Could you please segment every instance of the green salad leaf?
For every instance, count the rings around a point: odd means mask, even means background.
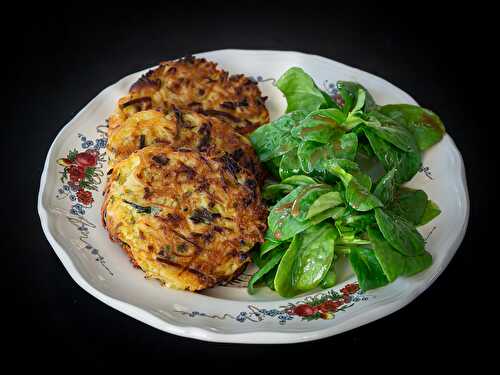
[[[278,156],[278,157],[273,158],[263,163],[263,164],[268,171],[269,171],[272,176],[279,178],[279,168],[281,161],[282,156]]]
[[[320,213],[333,208],[343,203],[343,199],[340,193],[336,191],[332,191],[321,195],[311,204],[307,213],[306,218],[309,219],[314,216],[318,215]]]
[[[423,191],[403,187],[398,190],[391,204],[390,209],[393,212],[397,215],[407,220],[415,225],[419,225],[425,212],[428,200],[427,194]]]
[[[352,178],[346,188],[346,200],[353,209],[360,211],[368,211],[374,208],[383,206],[383,203],[375,195],[371,194],[369,189],[364,185],[356,178]]]
[[[422,254],[424,251],[424,240],[413,224],[407,220],[397,215],[390,211],[379,208],[375,208],[375,216],[378,226],[384,237],[393,247],[403,255],[412,256],[416,256]]]
[[[405,257],[405,266],[402,274],[405,276],[411,276],[418,273],[423,271],[431,266],[432,262],[432,255],[425,250],[424,253],[420,255],[412,257]]]
[[[398,186],[396,178],[396,174],[397,170],[393,168],[387,172],[380,180],[377,184],[373,193],[380,199],[380,201],[386,204],[392,201]]]
[[[375,256],[389,282],[393,281],[404,272],[405,264],[405,257],[398,252],[393,248],[389,244],[382,235],[382,233],[377,229],[370,227],[368,229],[368,234],[369,238],[372,243]]]
[[[373,131],[376,135],[404,152],[419,152],[415,138],[411,132],[404,126],[387,116],[377,111],[373,111],[367,114],[369,120],[365,121],[365,125]]]
[[[339,138],[346,132],[342,126],[347,117],[339,109],[333,108],[330,109],[322,109],[309,113],[305,119],[301,121],[299,125],[293,128],[292,133],[293,136],[304,141],[313,141],[326,144],[335,139]]]
[[[280,246],[272,250],[265,259],[262,259],[259,266],[259,270],[252,276],[248,283],[248,292],[251,294],[255,294],[256,290],[254,289],[254,285],[259,281],[269,272],[278,265],[287,249],[285,246],[281,245]]]
[[[262,197],[266,200],[277,200],[281,198],[288,193],[293,190],[294,186],[292,185],[281,183],[271,183],[273,184],[268,184],[263,187],[262,193]]]
[[[346,209],[343,215],[336,222],[337,227],[342,234],[343,240],[345,240],[346,232],[358,233],[362,233],[366,232],[367,228],[371,225],[376,223],[374,215],[372,211],[365,213],[359,213],[351,208],[350,209]],[[349,241],[349,243],[353,244],[353,241]]]
[[[346,208],[344,207],[335,207],[326,210],[310,218],[310,220],[314,225],[323,222],[323,221],[331,218],[332,219],[337,219],[342,216],[345,212]]]
[[[334,244],[337,234],[335,227],[327,223],[321,223],[295,236],[291,244],[282,259],[279,265],[274,282],[276,290],[282,297],[291,297],[316,287],[323,279],[329,270],[334,256]]]
[[[358,138],[355,133],[351,132],[352,133],[347,133],[343,135],[338,139],[333,140],[331,143],[333,147],[334,153],[336,158],[350,160],[355,161],[358,145]]]
[[[301,173],[301,169],[300,160],[297,154],[297,148],[291,150],[281,157],[281,161],[279,167],[279,175],[281,179],[285,179]]]
[[[329,144],[323,144],[311,141],[305,141],[298,147],[297,154],[298,159],[300,164],[301,170],[305,173],[311,174],[315,171],[323,172],[322,163],[327,160],[335,156],[333,145]]]
[[[340,159],[330,159],[325,165],[328,171],[339,177],[344,184],[346,189],[345,196],[347,203],[353,208],[359,211],[368,211],[376,207],[382,207],[383,203],[374,195],[370,193],[371,184],[371,180],[367,174],[357,173],[356,176],[346,171],[343,167],[345,163],[340,162]]]
[[[283,184],[287,184],[295,186],[314,184],[319,183],[314,178],[304,175],[295,175],[284,179],[282,181]]]
[[[365,98],[363,101],[363,106],[364,112],[369,112],[378,108],[374,99],[367,89],[360,84],[356,82],[346,81],[338,81],[336,87],[341,93],[341,94],[345,101],[347,96],[351,99],[347,100],[351,103],[356,103],[358,100],[358,94],[361,89],[363,93],[364,91]],[[349,111],[351,110],[348,106],[347,110]]]
[[[393,104],[380,107],[380,112],[408,128],[412,132],[415,137],[420,150],[424,151],[441,140],[445,133],[445,129],[444,125],[438,116],[431,111],[414,105],[404,104]]]
[[[349,258],[350,263],[357,277],[360,287],[365,290],[374,289],[388,284],[389,282],[384,272],[375,255],[374,250],[361,247],[354,247],[350,249]]]
[[[368,227],[368,235],[373,247],[373,253],[388,282],[391,282],[400,276],[410,276],[424,270],[430,266],[432,262],[432,257],[429,253],[425,251],[421,254],[416,256],[405,256],[400,253],[386,241],[381,232],[377,229],[372,227]],[[376,285],[380,277],[379,273],[373,272],[364,276],[368,279],[368,283]],[[374,265],[373,269],[378,269]],[[370,262],[374,263],[373,258]],[[370,280],[372,278],[375,280]]]
[[[408,181],[418,172],[421,166],[421,156],[419,152],[409,151],[411,152],[404,152],[378,136],[373,130],[365,127],[364,132],[377,158],[383,166],[386,172],[387,172],[394,168],[395,170],[395,177],[398,184]]]
[[[313,184],[309,185],[301,185],[297,187],[274,206],[270,212],[268,218],[269,229],[273,235],[274,240],[284,241],[303,231],[313,224],[310,220],[306,219],[307,213],[312,203],[321,195],[331,190],[330,186],[323,184]]]
[[[264,241],[265,239],[264,243],[261,244],[260,249],[260,256],[263,256],[270,251],[279,246],[284,242],[275,239],[274,235],[269,228],[268,228],[265,234]]]
[[[327,289],[332,287],[336,284],[337,278],[337,274],[335,268],[335,258],[332,262],[328,271],[321,281],[319,285],[322,289]]]
[[[292,67],[283,74],[277,82],[277,86],[284,94],[287,100],[287,113],[299,110],[303,110],[309,112],[316,110],[323,106],[333,104],[326,99],[324,94],[316,85],[311,77],[300,68],[296,67]]]
[[[431,221],[441,213],[440,209],[436,203],[430,200],[428,200],[423,214],[418,225],[421,226],[426,224]]]
[[[282,155],[299,146],[300,141],[292,136],[291,131],[296,126],[307,116],[307,111],[299,110],[284,115],[268,124],[261,126],[251,133],[249,137],[252,144],[257,154],[262,162],[265,162]]]

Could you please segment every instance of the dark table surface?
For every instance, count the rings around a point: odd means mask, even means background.
[[[3,125],[2,149],[4,168],[2,190],[8,206],[3,215],[4,251],[10,257],[6,265],[11,279],[1,287],[12,300],[3,306],[9,320],[4,321],[13,355],[29,352],[25,359],[41,363],[52,355],[78,365],[115,368],[120,364],[132,367],[141,366],[136,357],[165,365],[165,359],[201,360],[218,368],[233,369],[231,361],[240,359],[252,363],[271,358],[313,361],[307,354],[337,354],[330,360],[342,362],[347,355],[384,350],[432,354],[447,346],[456,352],[471,352],[475,346],[461,340],[477,331],[480,323],[472,318],[486,301],[484,271],[474,255],[490,231],[486,222],[488,209],[486,171],[493,166],[493,154],[483,131],[490,125],[488,108],[497,106],[498,101],[487,88],[488,72],[478,68],[479,43],[488,30],[471,27],[467,10],[446,20],[443,12],[401,13],[396,17],[366,9],[352,11],[326,8],[313,18],[303,9],[269,8],[264,10],[224,7],[202,12],[197,6],[143,11],[110,10],[80,14],[81,7],[62,12],[23,14],[23,27],[16,31],[4,30],[4,41],[11,52],[4,90],[8,95],[2,106],[8,110],[9,124]],[[274,346],[205,343],[164,333],[131,318],[102,303],[79,287],[70,277],[48,244],[41,229],[36,208],[39,180],[48,148],[61,127],[104,88],[126,75],[156,64],[161,60],[222,48],[293,50],[325,56],[383,77],[408,93],[422,105],[438,112],[465,159],[471,203],[469,227],[463,243],[448,267],[434,284],[410,305],[391,315],[370,324],[336,336],[311,343]]]

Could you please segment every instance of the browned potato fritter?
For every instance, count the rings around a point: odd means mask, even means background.
[[[232,278],[249,260],[248,252],[255,244],[263,241],[263,234],[266,228],[266,210],[261,202],[259,187],[251,173],[236,166],[231,158],[210,156],[206,154],[186,149],[176,149],[164,144],[154,144],[138,151],[116,164],[108,181],[103,209],[103,221],[113,240],[119,242],[128,253],[134,263],[142,269],[148,277],[157,278],[167,286],[194,291],[210,287]]]
[[[187,57],[179,60],[162,62],[159,67],[148,72],[132,85],[128,95],[120,99],[118,108],[109,119],[109,125],[111,129],[118,126],[132,114],[139,111],[148,109],[171,110],[175,109],[195,111],[210,116],[215,117],[229,124],[241,134],[246,134],[263,124],[269,122],[269,115],[264,103],[266,98],[262,96],[257,84],[243,75],[229,75],[226,71],[217,69],[217,64],[202,58]]]
[[[176,110],[165,115],[155,110],[145,110],[133,114],[118,127],[110,129],[107,147],[111,158],[111,167],[117,162],[124,159],[135,151],[152,144],[162,142],[177,148],[184,147],[206,153],[213,156],[221,156],[226,154],[234,160],[242,167],[253,173],[259,183],[263,181],[264,175],[261,165],[248,139],[235,131],[231,126],[212,117],[208,117],[198,113],[190,111],[183,112]]]

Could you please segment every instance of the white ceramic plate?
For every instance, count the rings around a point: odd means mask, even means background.
[[[264,288],[254,296],[248,295],[245,287],[251,268],[231,285],[218,287],[202,293],[192,293],[164,288],[156,281],[144,279],[142,272],[133,268],[124,252],[110,240],[100,221],[100,209],[106,169],[105,155],[106,131],[105,120],[113,109],[118,98],[125,94],[130,86],[143,72],[139,72],[128,76],[104,90],[94,99],[61,130],[49,150],[41,179],[38,208],[42,226],[47,238],[68,272],[79,285],[97,298],[120,311],[152,326],[173,334],[209,341],[249,343],[289,343],[318,339],[352,329],[392,313],[410,302],[431,285],[448,264],[463,239],[468,220],[469,204],[463,161],[452,139],[447,134],[443,140],[425,153],[421,172],[416,175],[409,185],[421,188],[440,206],[442,213],[439,217],[420,229],[427,242],[427,249],[433,256],[433,265],[424,272],[409,278],[400,278],[388,286],[365,293],[358,290],[356,280],[348,268],[344,269],[340,284],[330,290],[319,291],[287,300]],[[272,120],[282,114],[286,103],[280,92],[274,85],[276,79],[291,66],[300,66],[314,78],[318,85],[327,90],[338,80],[358,81],[371,92],[379,104],[398,103],[416,103],[410,96],[381,78],[322,57],[293,52],[273,51],[221,50],[196,55],[215,61],[231,73],[242,73],[256,78],[264,95],[269,97],[267,104]],[[79,152],[95,148],[100,154],[96,170],[89,170],[87,179],[94,202],[83,205],[61,174],[64,168],[56,162],[75,149]],[[300,305],[316,305],[325,301],[336,306],[337,312],[303,317],[308,307],[294,308]],[[440,108],[431,108],[438,113]]]

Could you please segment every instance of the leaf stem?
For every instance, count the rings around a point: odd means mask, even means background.
[[[343,238],[342,238],[337,241],[336,240],[336,244],[343,245],[367,245],[371,244],[371,241],[367,240],[359,239],[354,239],[350,240]]]

